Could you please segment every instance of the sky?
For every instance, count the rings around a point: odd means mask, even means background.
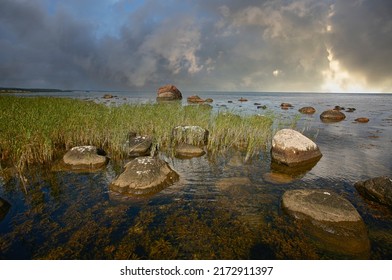
[[[169,83],[175,84],[180,90],[330,92],[392,92],[392,1],[388,0],[169,0],[162,1],[143,0],[0,0],[0,87],[16,87],[94,90],[150,90]]]

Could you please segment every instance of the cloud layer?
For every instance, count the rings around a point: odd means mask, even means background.
[[[328,0],[324,1],[310,0],[249,0],[241,1],[227,0],[207,1],[175,0],[163,1],[141,0],[82,1],[38,0],[1,0],[0,8],[0,86],[33,87],[51,87],[73,89],[154,89],[165,83],[173,83],[183,89],[196,90],[288,91],[361,90],[392,91],[392,65],[389,61],[392,56],[392,1],[370,0]]]

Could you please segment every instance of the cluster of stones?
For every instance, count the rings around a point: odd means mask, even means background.
[[[338,122],[343,120],[346,119],[346,115],[342,112],[344,110],[349,113],[356,111],[356,109],[354,108],[349,108],[345,109],[344,107],[339,106],[335,106],[333,109],[327,110],[321,113],[320,117],[321,121],[325,123]],[[315,107],[307,106],[299,109],[298,111],[303,114],[314,114],[316,111]],[[293,105],[289,103],[281,103],[280,107],[282,108],[280,109],[287,110],[293,108]],[[369,119],[365,117],[360,117],[355,119],[355,122],[361,123],[365,123],[369,122]]]
[[[134,132],[130,132],[127,136],[126,140],[123,146],[123,152],[133,159],[124,166],[124,171],[111,182],[110,186],[110,190],[117,193],[134,196],[149,195],[157,192],[177,181],[179,177],[177,173],[171,169],[167,162],[157,157],[151,156],[152,138],[149,136],[138,135]],[[176,157],[185,158],[199,157],[205,154],[204,148],[208,140],[208,131],[198,126],[179,126],[172,129],[172,138]],[[101,149],[94,146],[78,146],[68,150],[63,157],[61,166],[67,170],[83,172],[87,172],[99,170],[105,167],[109,160],[105,152]],[[181,93],[174,85],[167,85],[158,89],[157,98],[167,100],[175,100],[183,98]],[[203,100],[203,102],[207,102],[211,100]]]
[[[329,190],[299,189],[286,191],[282,197],[282,206],[286,213],[301,221],[309,234],[315,239],[317,244],[324,244],[324,249],[357,258],[369,258],[370,244],[365,223],[355,208],[348,200]],[[285,170],[281,173],[273,172],[268,174],[263,179],[273,182],[277,180],[281,183],[288,183],[292,181],[291,172],[303,168],[313,161],[313,167],[322,156],[318,146],[312,141],[297,131],[290,129],[282,129],[275,134],[272,141],[271,155],[272,159],[271,170]],[[374,202],[392,207],[392,179],[388,177],[379,177],[357,182],[354,186],[362,196]]]

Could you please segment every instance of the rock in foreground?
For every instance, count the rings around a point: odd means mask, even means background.
[[[297,217],[305,216],[321,222],[358,222],[362,220],[359,214],[352,204],[345,199],[329,191],[315,190],[304,190],[293,190],[285,192],[282,199],[282,207]]]
[[[354,185],[360,194],[369,199],[392,207],[392,179],[388,177],[384,176],[385,177],[378,177],[374,178],[364,181],[356,182]]]
[[[275,134],[272,141],[271,155],[274,160],[289,166],[294,166],[306,164],[320,159],[322,155],[317,145],[311,140],[300,133],[294,130],[290,129],[282,129]]]
[[[63,157],[63,161],[66,167],[72,170],[93,170],[98,169],[104,167],[108,163],[108,159],[105,152],[101,149],[94,146],[77,146],[69,150]]]
[[[319,247],[330,252],[352,258],[369,258],[370,244],[366,227],[360,215],[351,203],[333,192],[321,190],[301,190],[294,190],[286,191],[282,198],[282,206],[285,211],[296,218],[301,220],[306,230]]]
[[[169,165],[164,161],[158,158],[152,157],[140,157],[131,161],[125,165],[125,170],[111,183],[110,188],[112,191],[123,194],[133,196],[141,196],[154,194],[169,186],[179,179],[179,177],[177,173],[171,169]]]
[[[157,92],[157,98],[161,100],[181,100],[182,98],[182,94],[178,89],[176,86],[169,84],[170,85],[166,85],[159,88]]]

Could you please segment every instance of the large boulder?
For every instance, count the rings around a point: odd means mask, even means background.
[[[320,116],[320,119],[324,122],[338,122],[344,120],[346,117],[344,113],[339,111],[340,110],[326,110],[328,111],[324,111]]]
[[[205,129],[199,126],[178,126],[174,128],[173,127],[172,133],[173,139],[175,144],[180,143],[184,143],[192,145],[200,146],[207,145],[209,132]]]
[[[298,132],[292,129],[282,129],[275,134],[272,140],[272,144],[271,153],[272,159],[280,163],[282,163],[288,166],[295,166],[307,164],[314,162],[320,159],[322,155],[317,145],[311,140],[305,136]]]
[[[305,230],[315,241],[317,245],[323,249],[346,257],[355,258],[368,258],[370,250],[370,243],[366,227],[361,217],[353,205],[346,199],[330,191],[324,190],[308,190],[302,189],[300,190],[290,190],[285,192],[282,198],[282,207],[286,212],[302,222]]]
[[[177,173],[171,169],[169,165],[164,161],[155,157],[138,157],[127,163],[124,168],[125,168],[124,172],[119,175],[110,185],[110,189],[115,192],[127,195],[134,196],[152,195],[173,184],[179,177]]]
[[[0,221],[4,219],[8,212],[11,206],[8,202],[0,197]]]
[[[170,85],[165,85],[161,87],[157,90],[157,98],[161,100],[181,100],[182,98],[182,94],[178,89],[176,86],[169,84]]]
[[[108,159],[105,152],[101,149],[94,146],[78,146],[71,149],[63,156],[63,160],[65,167],[74,170],[92,170],[99,169],[103,167],[108,163]]]
[[[363,181],[356,182],[354,185],[360,194],[369,199],[392,207],[392,179],[388,177],[384,176],[382,177],[378,177]]]

